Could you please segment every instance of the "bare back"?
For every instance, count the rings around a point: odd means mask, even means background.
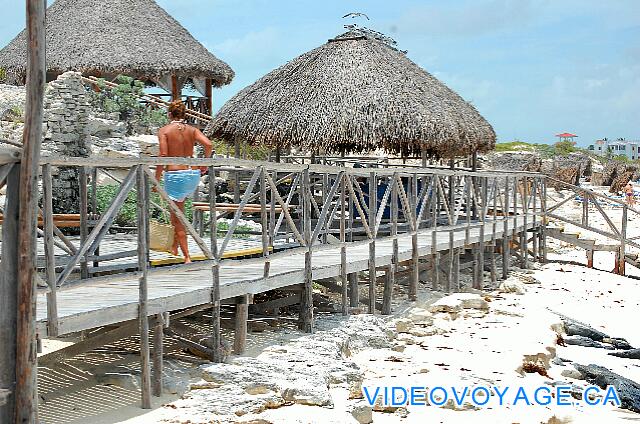
[[[201,144],[205,146],[205,150],[210,150],[211,143],[198,129],[186,124],[179,122],[173,122],[160,129],[158,133],[160,156],[171,157],[192,157],[194,153],[194,148],[195,144]],[[172,171],[188,169],[189,167],[185,165],[170,165],[166,167],[166,171]]]

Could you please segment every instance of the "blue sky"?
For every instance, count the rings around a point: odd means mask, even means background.
[[[382,0],[326,0],[322,1],[266,0],[156,0],[211,51],[232,66],[237,76],[231,85],[213,92],[216,109],[239,90],[290,59],[323,43],[343,30],[343,25],[354,21],[340,18],[348,12],[364,12],[370,17],[370,22],[359,18],[355,22],[383,32],[393,37],[410,58],[474,104],[495,128],[500,141],[519,140],[552,143],[556,133],[569,131],[579,135],[579,144],[585,145],[600,137],[621,137],[640,140],[640,0]],[[1,20],[0,45],[5,46],[24,26],[24,6],[20,0],[0,0]]]

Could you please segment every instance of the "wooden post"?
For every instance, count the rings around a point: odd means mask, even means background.
[[[393,263],[385,268],[385,281],[384,285],[383,294],[382,315],[387,315],[391,314],[391,304],[393,287],[395,282],[395,272]]]
[[[497,236],[496,237],[497,227],[497,200],[499,193],[499,189],[497,177],[494,177],[493,182],[493,192],[492,207],[493,211],[492,224],[492,237],[490,250],[491,254],[490,258],[491,272],[491,282],[495,283],[497,279],[496,260]]]
[[[510,247],[509,241],[510,239],[509,225],[508,225],[510,217],[509,212],[510,207],[509,202],[510,198],[509,189],[509,178],[507,175],[505,178],[504,210],[503,213],[504,217],[503,224],[503,233],[502,258],[503,262],[502,271],[502,279],[508,279],[509,269]]]
[[[46,30],[45,25],[45,13],[46,3],[42,0],[26,0],[26,22],[28,46],[27,51],[26,100],[19,190],[20,190],[18,231],[17,237],[12,240],[18,240],[17,312],[16,381],[15,404],[15,423],[34,424],[37,416],[37,393],[36,302],[35,278],[36,266],[36,239],[38,200],[38,189],[37,182],[42,134],[44,84],[46,80],[45,71]]]
[[[386,302],[389,313],[390,313],[390,304],[393,287],[395,283],[395,277],[398,267],[398,241],[397,237],[398,217],[398,193],[399,189],[398,186],[401,182],[397,174],[393,176],[390,201],[391,225],[392,251],[391,264],[387,271],[387,278],[386,282],[389,284],[388,291],[386,284],[384,292],[388,294],[388,298],[384,298],[383,303],[383,310]]]
[[[538,252],[538,236],[537,207],[537,202],[538,182],[537,178],[532,178],[532,192],[531,199],[533,203],[532,207],[533,211],[533,223],[532,244],[533,262],[538,261],[539,257]]]
[[[305,256],[304,279],[304,287],[302,295],[300,307],[300,320],[299,325],[301,330],[308,333],[313,333],[313,301],[312,296],[313,292],[312,267],[312,251],[311,228],[311,203],[310,194],[308,189],[310,184],[309,175],[309,169],[305,168],[302,172],[302,182],[301,180],[302,194],[301,201],[303,209],[303,228],[304,238],[306,245]]]
[[[349,176],[346,174],[340,174],[339,178],[341,178],[340,187],[340,223],[341,262],[340,275],[341,279],[342,301],[342,315],[348,315],[349,307],[353,302],[356,295],[354,294],[358,291],[357,282],[357,279],[355,287],[351,286],[351,303],[347,304],[348,300],[347,296],[348,294],[347,287],[348,283],[347,272],[346,236],[345,232],[346,228],[346,184],[345,179]],[[358,306],[357,302],[355,306]]]
[[[369,177],[369,203],[368,207],[369,211],[369,226],[373,232],[372,237],[369,243],[369,259],[368,264],[369,268],[368,273],[369,280],[368,291],[369,299],[368,312],[375,315],[376,287],[376,244],[377,230],[374,228],[376,224],[377,206],[377,177],[375,172],[370,172]]]
[[[264,166],[261,167],[260,184],[260,195],[261,223],[262,231],[261,229],[262,247],[262,256],[264,261],[263,276],[264,280],[268,279],[270,272],[269,249],[269,223],[267,207],[267,175]]]
[[[18,280],[19,271],[18,264],[18,247],[16,243],[4,242],[2,246],[2,251],[0,265],[0,390],[8,390],[5,403],[0,402],[0,423],[11,423],[14,419],[15,389],[16,379],[16,331]],[[4,220],[2,226],[2,240],[18,240],[20,182],[20,164],[14,164],[7,177],[6,192],[6,202],[4,212]]]
[[[624,204],[623,207],[622,220],[620,242],[620,248],[618,270],[620,275],[625,275],[626,255],[626,238],[628,219],[628,205]]]
[[[54,229],[52,198],[52,180],[51,165],[47,164],[42,167],[43,201],[43,219],[45,235],[45,241],[44,245],[45,249],[46,277],[46,281],[49,287],[49,291],[47,294],[47,327],[48,335],[54,337],[58,335],[57,291],[56,276],[56,264],[54,246]]]
[[[439,200],[437,193],[437,186],[439,183],[439,177],[435,173],[432,177],[434,181],[432,185],[433,186],[432,193],[433,200],[432,201],[432,266],[433,270],[432,285],[432,290],[439,290],[439,254],[437,246],[437,223],[439,212],[438,208]]]
[[[240,202],[240,181],[239,170],[234,170],[234,201],[236,204]],[[240,158],[240,141],[237,136],[234,140],[234,156],[237,160]]]
[[[409,288],[409,300],[416,301],[419,282],[419,263],[418,240],[418,230],[419,224],[417,220],[417,201],[418,203],[417,194],[418,176],[414,173],[412,180],[411,193],[409,197],[410,201],[409,203],[411,211],[409,217],[414,221],[414,228],[412,234],[412,266],[413,266]]]
[[[91,197],[90,201],[91,207],[91,212],[93,216],[92,219],[96,218],[98,214],[97,203],[97,188],[98,166],[92,168],[91,179]],[[95,252],[95,256],[99,256],[100,252],[100,247],[99,244]],[[95,260],[94,259],[93,266],[96,269],[99,265],[99,261]]]
[[[171,89],[172,101],[180,100],[181,98],[181,91],[179,85],[178,79],[176,75],[172,75],[171,78]]]
[[[140,337],[141,375],[141,383],[142,409],[151,409],[151,377],[150,358],[148,308],[148,260],[149,256],[148,245],[148,181],[142,166],[138,166],[137,173],[137,213],[138,235],[138,246],[137,250],[138,260],[138,267],[141,274],[139,280],[139,315]]]
[[[249,299],[249,295],[244,295],[237,298],[235,322],[234,343],[234,353],[237,355],[244,353],[246,349],[247,327],[248,313]]]
[[[546,242],[546,233],[547,215],[546,217],[547,210],[547,206],[546,202],[547,198],[547,189],[546,178],[541,180],[542,186],[542,194],[541,199],[542,219],[541,234],[542,256],[542,262],[545,263],[547,262],[547,251],[548,253]]]
[[[213,354],[211,360],[217,363],[222,362],[223,358],[220,350],[221,342],[220,313],[220,286],[219,269],[220,271],[217,237],[217,216],[216,203],[217,192],[216,194],[215,170],[212,165],[209,169],[209,195],[210,217],[210,238],[211,252],[213,257],[212,274],[212,346]]]
[[[79,221],[80,227],[80,241],[81,245],[85,243],[88,235],[88,198],[87,175],[86,167],[79,167],[79,209],[80,217]],[[86,280],[89,276],[88,271],[88,254],[85,254],[80,264],[81,274],[81,278]]]
[[[207,112],[209,116],[213,116],[213,112],[212,105],[213,107],[212,89],[212,79],[210,78],[206,78],[205,81],[205,90],[206,102]]]
[[[159,398],[162,394],[163,384],[163,334],[164,321],[162,312],[155,315],[154,323],[153,344],[153,395]]]

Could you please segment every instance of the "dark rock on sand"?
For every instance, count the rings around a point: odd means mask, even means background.
[[[640,359],[640,349],[631,349],[629,350],[619,351],[607,353],[610,355],[623,358],[632,359]]]
[[[568,345],[574,345],[578,346],[600,348],[610,350],[614,350],[614,347],[594,340],[590,338],[578,335],[573,336],[564,338],[565,343]]]
[[[565,325],[565,331],[568,336],[580,336],[588,338],[597,341],[601,341],[605,338],[609,337],[608,335],[597,330],[589,326],[570,319],[562,318]]]
[[[584,365],[573,363],[574,367],[584,375],[587,381],[603,389],[610,385],[615,388],[620,399],[622,408],[630,410],[634,412],[640,413],[640,384],[617,374],[604,367],[592,364],[588,365]]]

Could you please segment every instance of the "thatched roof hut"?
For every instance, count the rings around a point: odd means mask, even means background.
[[[174,76],[182,82],[195,79],[208,80],[216,87],[231,83],[234,73],[228,65],[214,56],[181,25],[153,0],[56,0],[47,10],[47,69],[49,78],[70,70],[100,76],[124,74],[143,80],[157,81]],[[5,69],[8,83],[22,84],[26,74],[27,50],[26,31],[23,31],[0,52],[0,67]]]
[[[298,57],[263,77],[237,94],[222,107],[207,130],[207,134],[231,141],[238,137],[252,143],[260,143],[279,148],[296,147],[308,152],[324,151],[330,153],[373,151],[382,148],[393,154],[418,155],[424,151],[430,156],[441,157],[466,156],[475,151],[483,152],[494,148],[496,136],[491,126],[474,107],[408,58],[378,33],[362,29],[352,29],[321,46]]]

